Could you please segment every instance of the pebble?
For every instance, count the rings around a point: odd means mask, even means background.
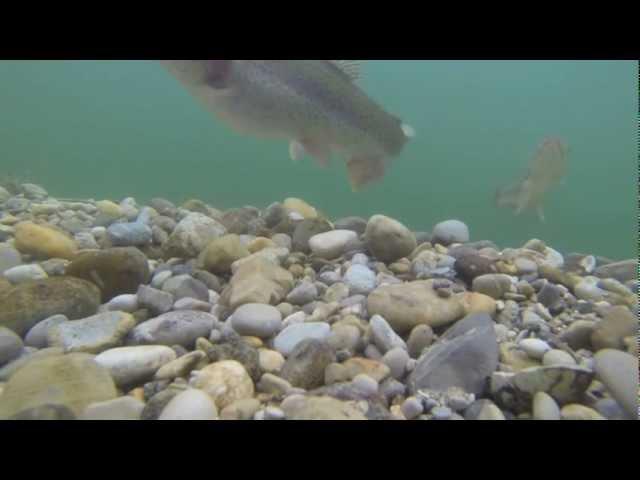
[[[292,389],[292,385],[286,380],[280,377],[270,373],[264,373],[261,378],[257,385],[258,392],[268,393],[277,397],[281,397],[285,395]]]
[[[13,360],[18,357],[23,348],[23,344],[22,339],[11,330],[5,327],[0,327],[0,366],[1,366]]]
[[[204,283],[186,274],[173,276],[165,281],[162,287],[162,291],[169,293],[173,296],[174,300],[178,300],[184,298],[191,298],[203,301],[208,303],[209,297],[209,289]]]
[[[63,315],[55,315],[39,322],[28,331],[24,339],[25,345],[37,348],[44,348],[48,346],[48,332],[51,327],[68,321],[69,319]]]
[[[125,312],[132,313],[139,309],[138,298],[136,294],[125,294],[112,298],[106,305],[107,309],[111,311],[120,311]]]
[[[194,371],[189,382],[190,386],[202,390],[208,394],[213,398],[218,409],[222,409],[236,401],[239,400],[253,397],[255,392],[254,384],[245,367],[240,363],[234,360],[224,360],[212,364],[199,371]]]
[[[247,398],[245,399],[238,400],[223,408],[220,412],[220,420],[251,420],[260,408],[261,404],[257,399],[251,398]]]
[[[154,375],[161,366],[176,359],[176,354],[172,349],[166,346],[153,345],[155,346],[148,346],[122,347],[107,350],[97,355],[94,359],[97,364],[106,368],[110,373],[117,385],[121,387],[132,384],[140,384],[149,379]]]
[[[560,409],[555,400],[551,396],[544,392],[540,391],[535,394],[533,398],[533,419],[538,420],[560,420],[561,416]]]
[[[238,334],[246,336],[255,336],[261,338],[270,338],[276,334],[280,329],[282,325],[282,315],[278,309],[270,305],[258,304],[245,304],[238,308],[233,314],[231,321],[231,325]]]
[[[570,354],[562,350],[552,349],[545,353],[542,359],[542,363],[544,366],[559,365],[576,365],[576,361],[574,359]]]
[[[432,416],[434,421],[435,420],[448,420],[451,416],[453,413],[451,409],[450,408],[441,406],[436,406],[438,407],[433,408],[430,413]]]
[[[368,398],[372,397],[378,393],[379,386],[377,381],[368,375],[364,374],[360,374],[353,377],[352,383],[359,393],[363,395],[363,397]]]
[[[562,420],[606,420],[606,418],[601,415],[595,410],[580,404],[570,404],[564,406],[560,411],[561,416]]]
[[[434,243],[436,242],[446,246],[455,243],[467,243],[470,239],[469,229],[466,224],[458,220],[449,220],[437,224],[434,228],[432,234]]]
[[[259,356],[259,365],[261,370],[268,373],[278,373],[282,368],[285,362],[285,359],[282,354],[274,350],[265,349],[263,348],[258,350]]]
[[[429,347],[432,343],[434,338],[434,334],[431,327],[427,325],[419,325],[413,328],[407,342],[408,351],[411,358],[417,359],[421,355],[425,348]]]
[[[180,311],[180,310],[210,312],[212,308],[212,303],[202,301],[191,298],[186,297],[176,301],[173,306],[173,310]]]
[[[154,315],[160,315],[169,312],[172,308],[174,302],[174,298],[172,294],[168,293],[146,285],[140,285],[136,295],[139,307],[148,309]]]
[[[311,302],[318,298],[318,292],[317,288],[315,284],[307,281],[303,281],[290,292],[286,297],[286,301],[291,304],[301,306]]]
[[[596,376],[607,388],[611,394],[624,410],[631,419],[638,419],[638,358],[622,351],[610,349],[603,349],[594,355]]]
[[[402,403],[401,408],[402,413],[407,420],[412,420],[420,416],[423,412],[423,406],[422,402],[413,396],[408,398]]]
[[[158,289],[161,289],[163,284],[167,280],[173,275],[171,271],[169,270],[165,270],[154,275],[151,281],[151,287]]]
[[[358,234],[349,230],[334,230],[332,231],[318,234],[311,237],[308,242],[310,248],[313,254],[321,258],[327,259],[329,260],[337,258],[344,254],[346,247],[358,238]]]
[[[218,419],[218,410],[212,398],[206,393],[200,390],[194,389],[188,389],[172,398],[162,411],[158,419],[161,420],[214,420]]]
[[[346,272],[343,280],[348,286],[351,295],[360,294],[367,295],[376,288],[376,274],[365,265],[354,264]]]
[[[124,312],[104,312],[84,319],[66,322],[55,325],[48,329],[47,336],[47,342],[50,346],[63,348],[65,352],[83,352],[96,354],[113,347],[119,346],[130,330],[134,328],[136,321],[132,315]]]
[[[542,360],[543,356],[552,349],[551,348],[548,343],[542,340],[535,338],[527,338],[520,341],[519,346],[530,358],[538,360]]]
[[[369,220],[364,234],[367,245],[372,254],[379,260],[384,262],[391,263],[403,257],[408,257],[411,253],[416,248],[417,244],[414,234],[402,224],[396,220],[382,215],[374,215]]]
[[[374,315],[370,320],[371,336],[373,341],[380,351],[383,354],[395,348],[399,348],[407,350],[407,346],[403,339],[398,335],[394,331],[387,321],[381,315]]]
[[[331,329],[327,323],[315,322],[309,322],[307,323],[299,323],[291,324],[282,330],[274,339],[274,348],[286,357],[293,351],[297,344],[306,339],[314,339],[323,340],[327,339],[330,333]]]
[[[272,406],[268,406],[264,411],[264,420],[282,420],[285,418],[285,414],[283,410],[277,407]]]
[[[17,284],[27,282],[31,280],[37,280],[47,278],[48,276],[41,266],[36,264],[32,264],[28,265],[21,265],[10,268],[4,271],[3,276],[12,283]]]
[[[129,334],[128,343],[132,345],[180,345],[186,348],[191,348],[199,337],[208,338],[218,319],[209,313],[197,311],[172,311],[138,324]]]
[[[402,348],[396,347],[386,352],[381,361],[388,366],[392,377],[400,381],[405,375],[407,362],[409,361],[409,356],[406,350]]]
[[[118,223],[110,225],[107,229],[108,236],[114,246],[126,247],[133,246],[144,246],[150,244],[152,240],[152,232],[151,228],[143,223],[135,222],[131,223]]]

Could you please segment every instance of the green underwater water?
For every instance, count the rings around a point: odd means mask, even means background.
[[[562,252],[592,253],[618,259],[637,257],[638,62],[615,61],[366,61],[361,87],[388,110],[413,126],[418,133],[381,182],[358,193],[351,192],[344,164],[336,159],[330,169],[322,170],[309,158],[295,165],[288,157],[287,142],[251,138],[235,133],[200,106],[156,61],[0,61],[0,174],[10,174],[44,186],[53,196],[118,200],[131,195],[142,203],[157,195],[177,202],[197,197],[220,209],[249,205],[262,207],[290,196],[301,197],[331,217],[382,213],[400,220],[416,231],[428,231],[439,221],[458,217],[469,225],[473,240],[490,239],[502,247],[517,247],[530,238],[540,238]],[[516,217],[511,210],[494,207],[495,190],[522,177],[537,146],[547,136],[560,136],[571,148],[569,173],[564,184],[546,198],[546,223],[540,223],[533,212]]]

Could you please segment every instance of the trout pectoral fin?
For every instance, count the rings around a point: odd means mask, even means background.
[[[374,156],[353,156],[347,162],[348,173],[353,192],[359,191],[362,187],[382,178],[385,173],[385,166],[383,158]]]
[[[299,142],[297,141],[291,141],[289,150],[290,158],[295,162],[297,162],[304,156],[305,150],[304,146]]]
[[[330,162],[330,149],[319,142],[306,139],[304,140],[295,140],[290,143],[290,155],[293,161],[297,161],[306,154],[312,156],[318,165],[324,168],[328,167]]]

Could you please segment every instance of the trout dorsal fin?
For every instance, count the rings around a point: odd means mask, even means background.
[[[362,61],[358,60],[328,60],[350,79],[354,81],[358,80],[361,76],[361,71]]]

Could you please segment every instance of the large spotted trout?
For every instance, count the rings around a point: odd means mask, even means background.
[[[398,118],[388,113],[365,93],[356,83],[360,70],[358,61],[348,60],[167,60],[161,62],[187,89],[221,120],[241,132],[259,136],[284,139],[290,142],[289,154],[296,161],[306,154],[316,159],[320,165],[326,166],[334,153],[345,158],[349,177],[354,191],[383,177],[391,159],[399,155],[410,137],[414,135],[413,129]]]

